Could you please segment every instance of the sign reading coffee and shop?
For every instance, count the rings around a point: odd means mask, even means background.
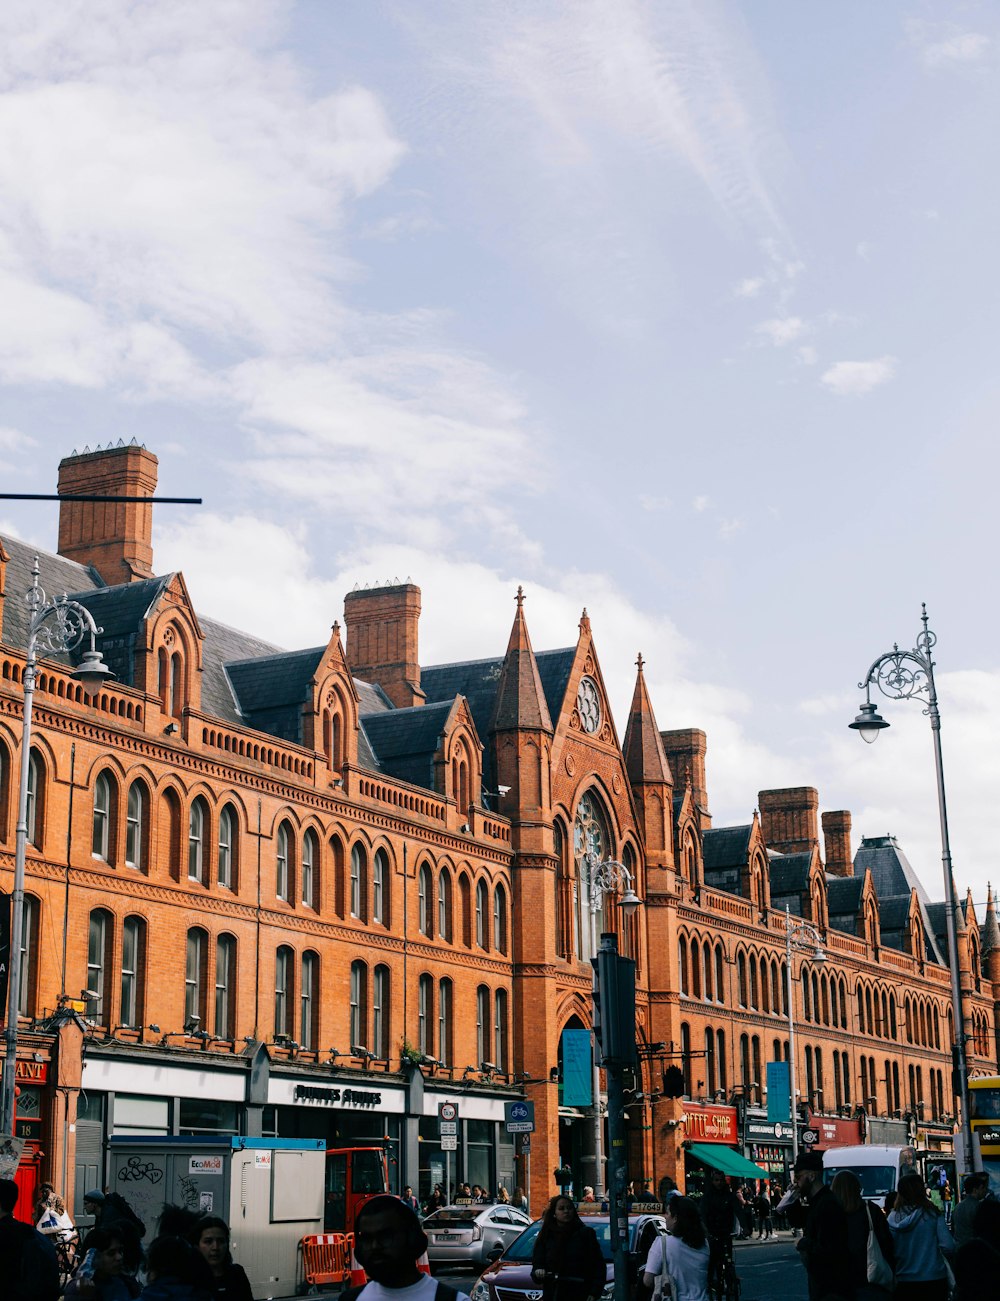
[[[710,1106],[689,1106],[685,1111],[684,1117],[686,1138],[698,1142],[734,1145],[738,1142],[737,1112],[735,1107]]]

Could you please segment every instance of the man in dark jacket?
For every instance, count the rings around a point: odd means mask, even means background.
[[[58,1265],[53,1244],[32,1226],[16,1220],[13,1213],[17,1202],[19,1189],[15,1181],[0,1178],[0,1258],[2,1274],[0,1281],[0,1295],[12,1301],[55,1301],[60,1293]]]
[[[731,1240],[735,1232],[741,1233],[740,1210],[741,1206],[738,1198],[729,1185],[725,1175],[720,1170],[710,1170],[707,1188],[701,1200],[700,1209],[707,1233],[710,1252],[709,1279],[720,1278],[724,1262],[731,1253]]]
[[[798,1155],[792,1179],[799,1197],[784,1209],[791,1226],[802,1228],[804,1234],[797,1245],[806,1269],[810,1301],[820,1301],[829,1296],[852,1296],[854,1289],[851,1281],[849,1266],[847,1217],[842,1207],[823,1180],[823,1166],[821,1153],[807,1152]]]

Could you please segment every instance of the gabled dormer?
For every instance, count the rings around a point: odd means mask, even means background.
[[[136,685],[159,698],[162,713],[166,719],[181,719],[186,710],[198,711],[201,707],[201,680],[203,635],[182,574],[178,572],[164,577],[154,600],[147,611],[137,639],[135,663]]]
[[[675,863],[677,883],[682,897],[696,895],[703,882],[703,857],[699,821],[699,807],[696,801],[689,767],[684,773],[682,790],[674,795],[674,831],[676,848]]]
[[[580,619],[578,641],[555,729],[557,737],[578,738],[589,745],[598,744],[621,753],[610,708],[608,695],[596,654],[589,616],[584,608]]]
[[[339,774],[345,764],[356,766],[358,761],[359,697],[350,668],[347,663],[341,638],[339,621],[332,626],[330,639],[316,667],[311,686],[310,700],[305,704],[303,714],[303,744],[324,755],[325,765],[331,774]]]
[[[749,835],[746,864],[741,885],[741,894],[752,902],[763,916],[771,906],[769,861],[757,811],[755,809]]]
[[[471,805],[478,805],[482,784],[482,748],[468,702],[464,697],[458,696],[453,703],[440,734],[439,745],[434,756],[435,790],[454,802],[461,823],[467,819]]]
[[[653,712],[645,680],[643,659],[641,653],[637,660],[637,676],[623,747],[624,760],[644,842],[647,867],[670,869],[674,865],[673,842],[673,778]]]
[[[825,933],[829,924],[829,914],[825,873],[817,845],[812,850],[809,871],[809,906],[808,917],[821,933]]]
[[[881,943],[881,923],[879,902],[871,872],[866,870],[863,880],[858,919],[858,935],[865,940],[873,956],[877,956]]]

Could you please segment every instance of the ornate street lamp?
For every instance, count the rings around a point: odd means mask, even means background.
[[[858,687],[866,691],[866,701],[850,726],[870,744],[889,723],[880,717],[870,699],[871,684],[875,684],[887,698],[901,700],[926,697],[927,703],[923,712],[929,717],[932,733],[937,786],[954,1029],[953,1059],[957,1078],[966,1171],[971,1171],[973,1159],[969,1101],[967,1054],[958,960],[956,915],[958,907],[952,868],[941,741],[941,721],[935,683],[932,650],[938,638],[929,628],[926,606],[922,604],[922,627],[913,650],[900,650],[898,644],[875,660]]]
[[[39,583],[38,556],[32,567],[33,583],[24,597],[30,613],[26,663],[23,680],[24,688],[18,807],[16,830],[14,887],[11,904],[8,995],[5,1035],[5,1055],[0,1093],[0,1134],[13,1134],[18,1026],[21,980],[21,937],[23,914],[32,713],[38,650],[56,653],[74,650],[89,633],[90,645],[72,676],[80,680],[89,699],[106,680],[114,676],[96,649],[95,637],[102,632],[85,606],[62,595],[49,601]]]
[[[605,895],[610,894],[619,896],[619,907],[626,921],[633,916],[643,902],[635,892],[632,872],[623,864],[611,859],[601,860],[592,852],[586,852],[580,861],[589,900],[591,953],[596,958],[598,947],[597,916],[602,911]],[[592,1067],[593,1135],[595,1170],[594,1180],[595,1196],[602,1197],[604,1190],[603,1141],[603,1124],[600,1100],[600,1071],[598,1045],[594,1035]],[[593,977],[594,1021],[596,1026],[596,996],[598,984],[596,964]]]

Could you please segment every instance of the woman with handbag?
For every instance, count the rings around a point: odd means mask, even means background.
[[[944,1217],[928,1198],[922,1177],[916,1174],[908,1174],[901,1177],[898,1184],[895,1206],[888,1218],[896,1253],[896,1301],[947,1301],[949,1290],[949,1270],[945,1259],[954,1255],[956,1249],[954,1240],[944,1221]]]
[[[710,1253],[705,1230],[695,1203],[686,1197],[674,1195],[664,1207],[667,1234],[658,1234],[651,1247],[643,1269],[642,1281],[645,1287],[652,1290],[653,1297],[674,1298],[678,1301],[709,1301],[708,1276]]]
[[[863,1198],[860,1181],[851,1171],[843,1170],[836,1175],[831,1184],[831,1191],[843,1209],[847,1220],[847,1240],[850,1274],[855,1301],[887,1301],[893,1284],[895,1255],[892,1235],[885,1217],[880,1208],[866,1203]]]
[[[543,1301],[598,1301],[607,1283],[607,1264],[594,1229],[581,1219],[572,1200],[564,1195],[556,1195],[548,1204],[533,1248],[531,1278],[542,1285]]]

